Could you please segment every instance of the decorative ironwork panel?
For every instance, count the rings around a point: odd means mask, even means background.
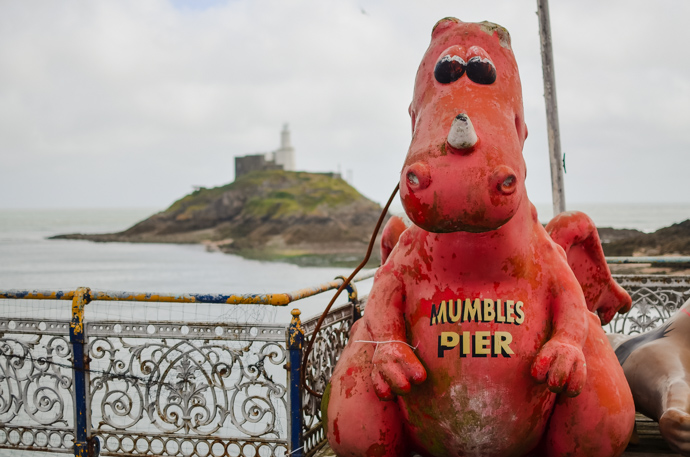
[[[239,439],[227,440],[217,436],[191,435],[179,435],[171,436],[162,434],[148,433],[139,434],[111,432],[98,432],[102,442],[101,455],[134,455],[175,456],[179,455],[212,457],[239,456],[288,456],[287,443],[283,440],[260,439],[256,438],[243,440]]]
[[[190,324],[162,322],[129,323],[109,322],[86,324],[89,339],[92,433],[102,438],[102,455],[178,455],[203,457],[214,455],[284,455],[287,435],[286,372],[285,327],[261,325]]]
[[[286,325],[249,324],[191,323],[169,322],[134,322],[112,321],[99,321],[91,323],[86,323],[88,337],[115,336],[124,337],[173,338],[179,338],[201,340],[257,341],[285,342]]]
[[[614,279],[630,294],[633,300],[631,311],[626,314],[617,314],[611,322],[604,327],[605,331],[609,333],[634,334],[643,333],[657,327],[662,324],[676,312],[690,297],[690,277],[684,276],[649,275],[645,276],[635,275],[614,275]]]
[[[62,335],[68,337],[69,333],[70,323],[68,320],[62,321],[50,321],[38,319],[9,319],[0,317],[0,334],[24,334],[35,335],[39,334],[44,335]]]
[[[6,448],[14,450],[35,451],[47,451],[53,453],[60,453],[73,454],[74,431],[56,427],[52,428],[40,428],[33,426],[15,426],[5,425],[0,428],[0,448]]]
[[[306,383],[317,392],[323,392],[330,379],[336,364],[348,340],[353,321],[354,304],[349,303],[331,311],[326,317],[317,335],[313,334],[318,318],[311,319],[302,323],[305,333],[305,348],[311,338],[315,338],[312,350],[307,363]],[[311,456],[324,444],[326,439],[321,420],[320,399],[312,395],[305,389],[303,393],[303,428],[304,456]]]
[[[0,390],[0,448],[25,449],[58,452],[72,452],[74,436],[74,420],[72,352],[69,340],[69,322],[46,321],[35,319],[0,319]]]

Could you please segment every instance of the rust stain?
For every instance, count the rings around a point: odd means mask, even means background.
[[[74,330],[75,335],[83,333],[84,307],[91,301],[90,288],[82,287],[76,290],[73,300],[72,307],[72,320],[70,325]]]
[[[293,309],[291,312],[292,317],[289,329],[288,335],[288,347],[292,347],[298,344],[301,348],[301,342],[303,341],[304,331],[301,325],[300,315],[301,311],[298,309]]]

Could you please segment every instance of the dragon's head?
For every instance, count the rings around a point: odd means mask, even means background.
[[[485,232],[499,228],[513,217],[525,197],[526,166],[521,152],[527,135],[523,111],[521,85],[507,30],[493,23],[465,23],[454,18],[447,18],[438,22],[433,29],[431,43],[423,58],[416,77],[413,100],[409,109],[412,125],[412,139],[401,175],[401,196],[406,213],[415,224],[430,232]]]

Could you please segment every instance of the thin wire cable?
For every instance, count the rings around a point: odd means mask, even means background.
[[[359,264],[339,288],[325,309],[315,327],[306,350],[303,357],[301,372],[301,382],[303,387],[313,396],[320,398],[324,395],[317,392],[307,385],[306,380],[306,372],[309,356],[312,350],[314,342],[325,318],[342,291],[349,285],[352,280],[367,263],[371,255],[375,241],[383,221],[393,200],[399,189],[399,183],[395,188],[382,211],[372,234],[364,260]]]
[[[398,343],[403,344],[407,346],[413,350],[415,350],[418,348],[419,344],[415,346],[410,345],[410,344],[405,341],[397,340],[378,341],[368,340],[355,340],[354,343],[368,343],[375,344],[375,348],[374,355],[378,349],[379,345],[384,344]]]

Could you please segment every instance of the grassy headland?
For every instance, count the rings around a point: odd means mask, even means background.
[[[166,210],[156,214],[122,232],[109,234],[79,234],[61,235],[55,238],[84,239],[95,241],[185,243],[204,243],[210,248],[251,258],[290,261],[303,264],[348,265],[357,264],[364,254],[371,234],[381,211],[381,207],[363,196],[345,181],[330,174],[272,170],[247,174],[229,184],[214,188],[201,188],[176,201]]]

